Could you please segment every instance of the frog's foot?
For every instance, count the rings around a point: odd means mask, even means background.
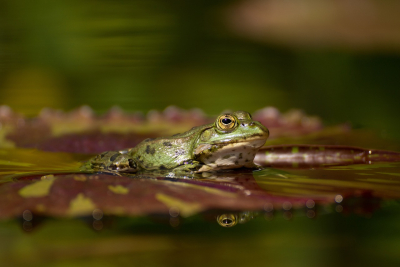
[[[173,172],[197,172],[199,168],[200,168],[204,165],[203,164],[197,161],[193,160],[187,160],[189,161],[185,161],[182,165],[176,166],[178,167],[173,168]]]

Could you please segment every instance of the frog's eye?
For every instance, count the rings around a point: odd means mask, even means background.
[[[236,225],[238,221],[236,216],[233,214],[222,214],[217,217],[217,220],[218,224],[224,227],[232,227]]]
[[[218,118],[217,125],[220,130],[230,130],[234,128],[236,124],[236,118],[228,114],[224,114],[226,115],[222,115]]]

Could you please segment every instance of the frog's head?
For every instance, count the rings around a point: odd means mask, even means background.
[[[253,160],[257,151],[266,141],[269,135],[268,129],[260,123],[252,120],[251,116],[248,112],[242,111],[235,111],[237,112],[222,114],[217,118],[213,126],[203,131],[198,140],[194,149],[195,158],[205,165],[199,169],[199,172],[206,171],[211,171],[221,169],[228,169],[244,167],[254,167]]]

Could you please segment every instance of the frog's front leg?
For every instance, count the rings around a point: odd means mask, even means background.
[[[183,163],[183,164],[178,166],[173,169],[174,172],[197,172],[204,164],[198,161],[192,160],[188,160],[184,162]]]

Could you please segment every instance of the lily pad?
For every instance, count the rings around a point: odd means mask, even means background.
[[[307,217],[315,216],[316,209],[323,206],[325,211],[338,211],[355,210],[352,199],[363,199],[360,204],[363,208],[367,199],[374,200],[366,212],[379,208],[381,202],[400,198],[399,153],[351,146],[325,145],[332,140],[340,140],[352,135],[376,142],[377,138],[368,138],[368,134],[354,132],[346,125],[324,128],[318,118],[307,116],[299,111],[291,111],[283,115],[273,108],[267,108],[255,113],[254,119],[262,122],[268,126],[271,132],[271,139],[257,155],[255,162],[265,167],[261,171],[237,170],[214,173],[194,174],[183,176],[172,173],[149,173],[118,176],[101,173],[96,174],[80,173],[79,167],[95,153],[132,147],[145,138],[171,134],[187,130],[194,126],[214,121],[197,110],[186,111],[171,107],[163,112],[151,112],[145,117],[139,114],[127,114],[115,108],[104,116],[96,116],[87,106],[66,114],[59,111],[45,110],[36,118],[25,118],[2,106],[2,134],[0,156],[0,219],[50,217],[72,217],[135,216],[164,215],[173,218],[188,217],[198,214],[216,213],[218,222],[225,226],[233,225],[238,220],[244,222],[261,214],[267,216],[276,210],[287,215],[293,210],[306,210]],[[281,143],[271,147],[270,143]]]

